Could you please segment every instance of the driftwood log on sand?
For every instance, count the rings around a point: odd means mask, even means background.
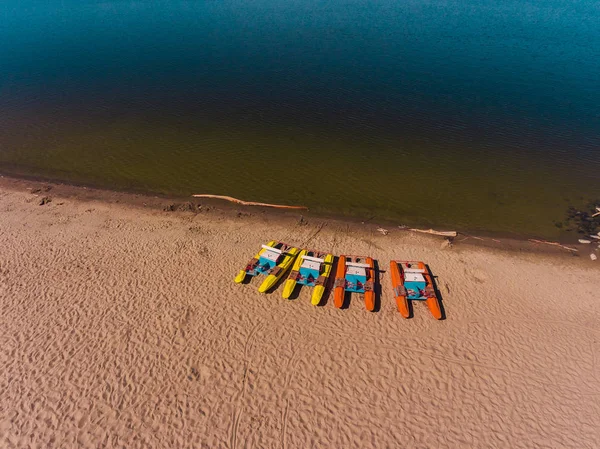
[[[265,203],[255,202],[251,202],[240,200],[229,196],[206,194],[194,194],[193,197],[198,198],[206,198],[219,199],[228,201],[242,205],[247,206],[259,206],[275,208],[285,209],[308,210],[308,207],[302,206],[292,206],[271,204]]]
[[[413,228],[408,230],[411,230],[409,231],[424,233],[435,235],[438,235],[448,237],[456,237],[458,232],[454,231],[436,231],[432,229],[426,230],[425,230]]]
[[[548,245],[557,246],[564,249],[575,252],[578,252],[578,249],[573,248],[560,244],[556,242],[551,242],[542,240],[530,239],[528,240],[534,243],[546,244]]]

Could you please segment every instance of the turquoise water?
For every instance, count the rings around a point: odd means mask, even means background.
[[[593,1],[391,1],[243,0],[215,1],[7,0],[0,3],[0,171],[83,183],[105,187],[184,195],[195,193],[223,194],[256,201],[306,205],[318,212],[408,223],[558,237],[566,209],[600,197],[600,3]]]

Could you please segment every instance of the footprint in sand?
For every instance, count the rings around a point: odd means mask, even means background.
[[[473,270],[465,269],[465,274],[476,282],[481,283],[485,283],[488,279],[488,277],[483,271],[476,269]]]
[[[200,365],[199,367],[194,366],[190,368],[189,374],[188,376],[188,380],[195,381],[205,382],[210,376],[210,370],[208,367]]]

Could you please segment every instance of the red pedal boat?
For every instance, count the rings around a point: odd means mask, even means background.
[[[368,311],[373,311],[375,308],[375,275],[374,260],[370,257],[340,255],[338,262],[334,287],[334,303],[337,308],[343,307],[345,291],[364,293],[365,304]]]
[[[434,318],[441,319],[442,315],[440,303],[433,286],[431,275],[427,267],[423,262],[417,261],[391,261],[390,266],[391,278],[398,309],[404,318],[409,318],[410,314],[409,300],[424,300]]]

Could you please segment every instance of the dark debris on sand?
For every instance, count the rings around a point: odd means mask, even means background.
[[[191,202],[185,202],[183,203],[172,203],[164,207],[163,210],[167,212],[176,212],[174,211],[183,212],[194,212],[202,210],[202,204],[195,204]]]
[[[600,200],[596,200],[594,201],[590,201],[584,208],[578,209],[573,206],[569,206],[566,213],[566,218],[564,223],[555,223],[556,226],[560,228],[566,225],[566,231],[575,231],[579,234],[584,235],[592,235],[597,234],[600,229],[600,216],[592,217],[596,211],[596,206],[600,204]]]

